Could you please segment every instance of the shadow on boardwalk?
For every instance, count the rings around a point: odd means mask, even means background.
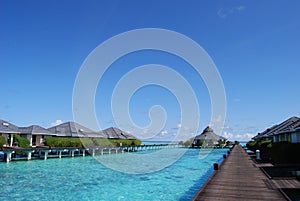
[[[197,194],[194,199],[195,201],[202,200],[269,200],[285,200],[285,198],[281,195],[279,191],[268,187],[266,183],[268,179],[260,169],[254,165],[254,163],[241,146],[235,146],[228,158],[225,161],[218,172],[211,179]]]

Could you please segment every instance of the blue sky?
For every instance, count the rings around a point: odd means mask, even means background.
[[[160,28],[172,30],[188,36],[204,48],[216,64],[224,83],[227,101],[227,111],[224,128],[221,134],[232,140],[247,140],[253,135],[292,116],[300,116],[299,104],[300,100],[298,83],[300,71],[300,22],[300,1],[167,1],[2,1],[0,3],[0,65],[1,71],[0,118],[21,126],[36,124],[48,127],[57,120],[72,121],[72,94],[76,76],[83,62],[93,49],[112,36],[134,29],[149,28]],[[110,98],[114,85],[128,71],[139,65],[157,63],[171,67],[185,77],[194,89],[198,99],[201,116],[199,127],[199,133],[210,123],[210,98],[206,87],[200,77],[194,76],[195,72],[184,62],[174,56],[153,51],[144,51],[129,55],[115,62],[107,72],[101,81],[104,87],[98,90],[96,96],[96,113],[101,127],[115,126],[110,107]],[[167,90],[156,86],[149,86],[138,91],[132,98],[130,105],[130,113],[134,122],[142,127],[149,123],[148,111],[151,106],[158,104],[165,108],[168,118],[164,129],[155,137],[162,139],[170,138],[180,125],[179,105],[174,96]]]

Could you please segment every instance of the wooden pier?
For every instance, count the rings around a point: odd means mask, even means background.
[[[220,167],[206,183],[200,190],[196,195],[193,200],[195,201],[206,200],[204,201],[211,200],[213,201],[218,200],[250,200],[285,200],[278,190],[270,188],[267,184],[268,179],[262,171],[257,167],[255,165],[253,161],[243,149],[241,146],[235,146],[232,151],[227,158]]]
[[[70,157],[90,155],[93,156],[97,155],[112,154],[117,154],[127,152],[155,151],[156,150],[182,147],[182,145],[176,144],[155,144],[151,145],[130,146],[112,147],[48,147],[50,146],[38,147],[25,148],[15,147],[2,147],[1,150],[4,154],[2,161],[6,162],[24,160],[43,159],[45,160],[49,158],[55,158]],[[16,152],[21,152],[26,153],[22,156],[14,157]]]

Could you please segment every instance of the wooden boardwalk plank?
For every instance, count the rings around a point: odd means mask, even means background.
[[[231,153],[224,162],[220,169],[214,176],[198,193],[194,199],[195,201],[204,200],[271,200],[286,200],[280,193],[277,189],[270,188],[270,185],[267,185],[266,180],[267,178],[259,168],[254,165],[251,159],[243,149],[241,146],[235,146]]]

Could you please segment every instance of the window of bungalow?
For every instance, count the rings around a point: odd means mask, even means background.
[[[285,141],[285,139],[284,135],[280,135],[280,141]]]
[[[278,136],[276,134],[273,138],[274,143],[275,142],[278,142]]]
[[[291,142],[291,134],[287,134],[287,141],[290,142]]]
[[[291,135],[292,143],[300,143],[300,133],[294,133]]]

